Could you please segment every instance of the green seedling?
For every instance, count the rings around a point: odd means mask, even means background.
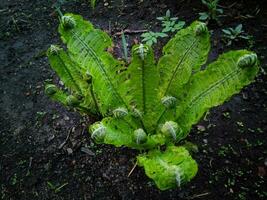
[[[145,33],[144,33],[140,36],[143,38],[142,41],[143,42],[147,45],[152,46],[152,45],[157,43],[159,37],[160,38],[168,37],[169,36],[165,33],[161,32],[154,32],[150,31]]]
[[[234,42],[236,42],[240,40],[250,40],[251,38],[252,37],[248,35],[244,32],[243,27],[243,26],[244,25],[240,24],[238,25],[234,28],[232,28],[222,29],[223,33],[223,39],[227,46],[233,45],[231,44]]]
[[[171,15],[170,10],[167,10],[166,13],[166,15],[162,17],[158,17],[157,19],[161,21],[163,29],[162,30],[163,34],[164,33],[172,32],[173,33],[178,31],[182,29],[185,25],[185,21],[178,21],[178,18],[176,17],[171,17]]]
[[[205,12],[200,12],[199,15],[199,20],[204,21],[214,20],[218,22],[219,22],[219,18],[222,13],[223,15],[223,9],[219,8],[218,7],[219,0],[202,0],[203,6],[204,4],[207,8],[207,11]]]

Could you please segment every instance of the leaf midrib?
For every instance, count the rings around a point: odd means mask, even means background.
[[[60,55],[58,55],[59,61],[66,71],[69,76],[70,76],[72,80],[74,85],[75,85],[75,87],[79,92],[79,93],[83,94],[83,93],[78,84],[77,84],[70,71],[64,62]]]
[[[192,100],[186,107],[183,112],[184,113],[186,113],[186,111],[194,106],[195,104],[206,96],[210,94],[212,91],[225,82],[236,76],[238,76],[242,70],[238,68],[234,70],[227,74],[226,76],[214,83],[209,87],[202,93],[201,93],[192,99]]]
[[[127,104],[124,102],[122,98],[117,91],[116,91],[114,86],[110,78],[107,74],[106,70],[105,70],[102,62],[97,56],[94,50],[79,37],[80,36],[75,33],[77,32],[71,31],[71,32],[75,38],[76,37],[79,41],[84,47],[87,51],[96,61],[100,69],[100,70],[104,76],[106,80],[109,84],[112,90],[111,90],[112,92],[121,103],[122,103],[128,108]]]
[[[177,65],[171,78],[166,89],[164,93],[164,96],[166,96],[167,92],[168,94],[169,89],[172,84],[174,77],[175,77],[178,70],[182,65],[182,64],[184,61],[186,57],[192,48],[193,48],[197,41],[197,39],[194,39],[194,40],[191,44],[190,46],[183,55],[181,59]]]

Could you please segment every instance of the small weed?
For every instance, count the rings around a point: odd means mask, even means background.
[[[248,41],[252,40],[252,37],[247,34],[243,31],[243,26],[244,25],[240,24],[235,27],[236,28],[231,28],[231,27],[226,29],[222,29],[223,33],[223,40],[226,44],[228,46],[232,45],[233,42],[236,42],[242,39],[244,40],[248,40]]]
[[[152,45],[157,43],[157,39],[160,38],[167,37],[169,36],[165,33],[161,32],[154,32],[151,31],[144,33],[141,35],[142,39],[143,37],[142,42],[146,42],[144,43],[150,46],[152,46]]]
[[[17,174],[15,173],[11,178],[11,185],[16,185],[16,184],[18,180],[17,178]]]
[[[231,117],[229,112],[224,112],[223,115],[225,118],[230,119]]]
[[[65,186],[69,184],[67,183],[63,183],[65,184],[59,185],[60,186],[55,185],[49,181],[47,181],[47,184],[49,188],[50,189],[54,191],[56,193],[60,192],[64,186],[65,188]]]
[[[223,14],[223,9],[219,8],[218,9],[218,4],[219,0],[202,0],[202,3],[207,7],[207,11],[205,12],[200,12],[199,15],[199,20],[204,21],[214,20],[218,22],[216,23],[219,23],[219,21],[220,14]]]
[[[162,32],[164,33],[171,32],[176,32],[182,29],[185,25],[185,21],[178,21],[178,18],[176,17],[171,17],[171,15],[170,10],[167,10],[165,16],[160,17],[156,18],[163,24],[161,24],[163,28]]]
[[[168,37],[168,34],[166,33],[172,33],[176,32],[180,30],[184,27],[185,23],[184,21],[178,21],[178,18],[176,17],[171,17],[171,15],[170,10],[167,10],[165,16],[159,17],[156,18],[161,22],[162,29],[161,32],[156,32],[150,31],[142,34],[141,37],[143,38],[142,41],[143,43],[144,41],[147,45],[152,46],[152,45],[157,43],[159,37],[160,38]]]

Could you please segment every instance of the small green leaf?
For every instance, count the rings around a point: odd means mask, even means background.
[[[243,25],[241,24],[239,24],[235,29],[236,32],[239,33],[242,31]]]
[[[196,174],[198,169],[197,164],[192,158],[187,150],[183,147],[168,146],[164,153],[159,150],[151,150],[146,154],[142,154],[137,157],[139,166],[143,166],[146,174],[149,178],[153,179],[159,189],[164,190],[170,189],[172,188],[179,187],[183,184],[189,182]]]
[[[166,13],[166,17],[169,18],[170,18],[170,10],[167,10]]]
[[[227,29],[222,29],[223,32],[228,35],[231,35],[231,32]]]

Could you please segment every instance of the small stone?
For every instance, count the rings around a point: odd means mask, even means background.
[[[81,151],[91,156],[95,156],[95,153],[93,152],[89,149],[85,147],[81,147]]]
[[[73,152],[74,151],[70,148],[65,149],[67,150],[68,155],[71,155]]]
[[[109,5],[110,4],[106,2],[105,4],[104,2],[104,5],[105,7]]]
[[[266,171],[264,167],[260,166],[258,168],[258,176],[263,177],[266,175]]]
[[[53,135],[52,135],[48,138],[48,142],[52,141],[55,137],[54,133]]]
[[[64,118],[65,121],[69,121],[71,119],[69,117],[65,115]]]
[[[264,162],[264,164],[267,168],[267,157]]]
[[[206,129],[204,126],[200,125],[198,125],[197,128],[199,131],[204,132]]]

